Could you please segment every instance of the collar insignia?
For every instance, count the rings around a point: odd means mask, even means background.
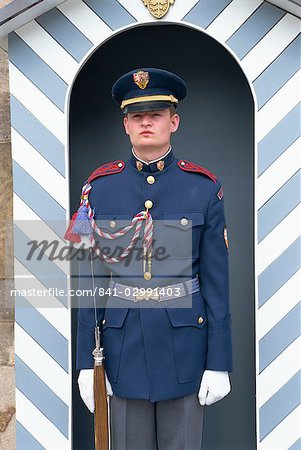
[[[136,166],[139,171],[141,171],[143,167],[143,163],[141,161],[137,160],[136,161]]]
[[[156,165],[157,165],[158,170],[162,171],[164,168],[164,162],[165,161],[161,160],[159,161],[158,161]]]

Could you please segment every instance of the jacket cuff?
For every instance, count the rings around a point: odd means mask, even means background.
[[[95,349],[95,335],[94,333],[95,327],[88,326],[83,324],[82,322],[78,321],[77,332],[76,360],[76,368],[77,370],[94,368],[94,357],[91,352]]]
[[[231,319],[230,317],[226,324],[220,327],[208,327],[208,343],[207,358],[206,369],[210,370],[221,371],[225,371],[232,372],[232,350],[231,327]]]

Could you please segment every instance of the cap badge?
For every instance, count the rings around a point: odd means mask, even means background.
[[[150,73],[139,70],[141,71],[139,71],[133,74],[133,79],[136,85],[141,89],[145,89],[147,86],[149,82],[149,74]]]

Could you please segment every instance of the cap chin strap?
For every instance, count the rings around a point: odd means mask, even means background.
[[[120,108],[123,109],[127,106],[133,104],[144,102],[153,101],[167,101],[173,103],[178,103],[178,99],[175,96],[171,95],[151,95],[149,96],[145,96],[137,97],[125,100],[122,102]]]

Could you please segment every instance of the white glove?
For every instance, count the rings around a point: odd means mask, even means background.
[[[92,414],[95,409],[94,398],[94,369],[82,369],[79,374],[78,381],[80,395],[85,404]],[[112,388],[110,383],[107,377],[106,372],[105,374],[106,386],[107,394],[111,396],[113,395]]]
[[[202,378],[200,387],[198,395],[199,402],[202,406],[206,405],[210,405],[222,399],[231,391],[231,387],[228,372],[224,371],[219,371],[205,370]]]

